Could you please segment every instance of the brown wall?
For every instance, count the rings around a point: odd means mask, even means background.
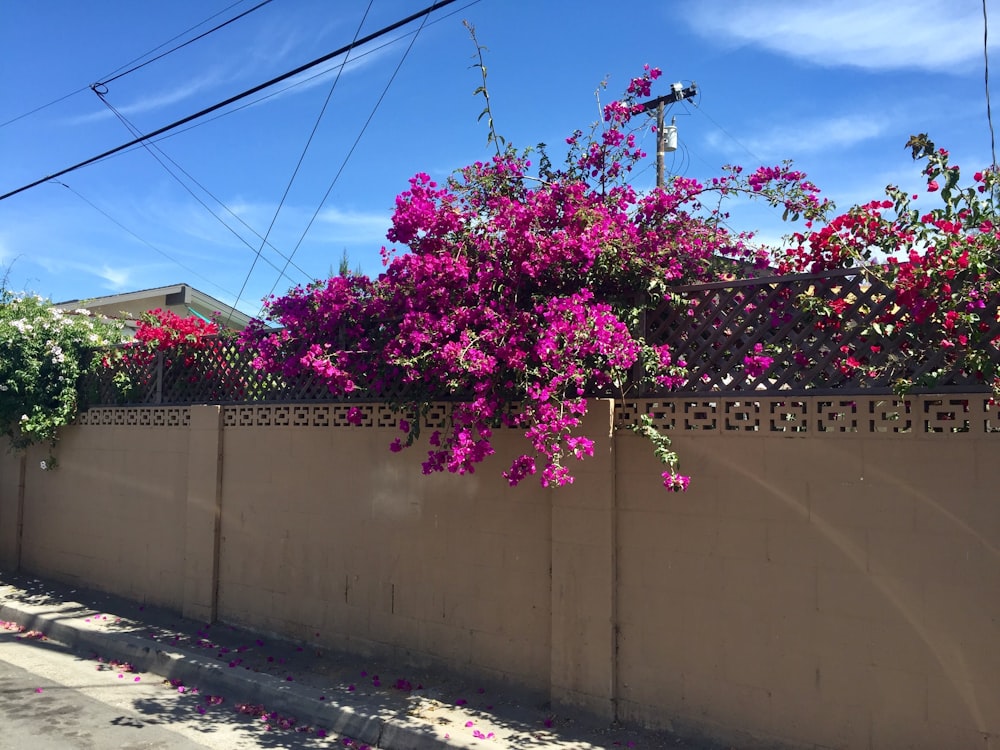
[[[357,650],[382,652],[518,682],[602,715],[730,740],[742,733],[795,746],[859,748],[985,748],[1000,741],[1000,438],[993,406],[978,396],[886,402],[875,399],[635,403],[671,433],[693,485],[687,494],[666,494],[648,445],[628,432],[611,437],[611,402],[592,401],[585,432],[599,438],[594,459],[573,467],[578,481],[570,488],[543,490],[532,480],[510,489],[498,474],[524,443],[517,433],[496,434],[497,454],[471,476],[420,475],[421,448],[388,453],[398,416],[381,407],[365,407],[366,426],[350,427],[341,405],[101,409],[88,412],[59,444],[60,469],[41,473],[33,453],[27,462],[21,561],[26,570],[166,604],[197,618],[223,620]],[[0,463],[0,562],[11,568],[16,535],[8,524],[16,507],[18,462],[9,456]]]
[[[177,547],[182,540],[186,496],[189,429],[183,426],[105,426],[67,428],[57,449],[58,469],[42,472],[39,464],[49,451],[36,448],[28,452],[24,498],[21,566],[37,574],[94,586],[135,599],[179,609],[183,606],[183,548]]]

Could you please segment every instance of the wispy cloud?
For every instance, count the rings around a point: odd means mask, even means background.
[[[788,158],[799,158],[804,155],[846,148],[878,137],[890,131],[890,120],[885,116],[863,114],[841,116],[832,118],[805,120],[796,120],[793,125],[775,127],[755,135],[743,135],[739,143],[734,142],[731,138],[715,131],[709,133],[707,139],[710,146],[726,153],[743,154],[748,150],[764,161]]]
[[[330,85],[338,76],[354,75],[376,63],[384,56],[388,43],[377,46],[370,45],[350,52],[345,62],[344,56],[340,56],[314,68],[309,69],[290,78],[261,93],[259,97],[251,101],[251,105],[272,101],[290,94],[301,94],[322,85]]]
[[[322,211],[317,218],[326,229],[326,232],[337,234],[338,238],[347,241],[367,241],[384,242],[386,232],[390,225],[391,218],[388,214],[346,211],[335,208],[329,208]]]
[[[119,106],[115,104],[116,109],[127,117],[158,110],[184,101],[207,89],[215,87],[223,81],[223,76],[220,71],[214,71],[197,79],[158,93],[150,95],[126,104]],[[109,118],[114,116],[110,109],[106,108],[92,113],[72,118],[71,124],[83,124]],[[114,97],[108,96],[109,101],[114,102]]]
[[[118,291],[127,287],[132,277],[132,273],[130,269],[119,267],[112,267],[105,264],[99,269],[94,269],[94,274],[105,281],[105,285],[109,290]]]
[[[948,72],[983,58],[983,17],[979,3],[959,3],[952,0],[908,0],[904,2],[872,2],[868,0],[840,0],[822,3],[797,0],[758,0],[736,4],[728,0],[698,0],[679,15],[697,32],[703,36],[762,47],[773,52],[825,66],[849,66],[872,70],[919,69]]]

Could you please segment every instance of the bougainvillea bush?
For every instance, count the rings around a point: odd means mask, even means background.
[[[131,395],[148,392],[160,373],[161,382],[183,389],[186,385],[197,385],[197,392],[205,397],[223,400],[241,400],[245,388],[237,371],[228,359],[230,348],[223,343],[230,335],[216,321],[209,321],[197,316],[180,316],[168,310],[154,309],[143,313],[137,321],[134,339],[115,352],[115,356],[105,360],[106,366],[122,375],[118,379],[119,389],[126,398]]]
[[[641,334],[640,317],[680,283],[719,278],[720,259],[751,265],[767,262],[749,234],[734,234],[725,228],[721,200],[736,195],[760,198],[806,219],[819,219],[828,207],[805,177],[787,164],[746,173],[733,166],[708,184],[677,176],[667,186],[639,194],[627,181],[643,152],[636,145],[636,128],[648,127],[648,118],[637,116],[661,71],[649,68],[630,82],[623,98],[604,107],[604,119],[588,134],[571,134],[565,166],[556,169],[544,151],[534,172],[529,152],[519,152],[491,133],[497,156],[460,170],[443,185],[420,173],[397,198],[388,238],[395,246],[383,249],[384,271],[379,277],[341,276],[265,300],[269,319],[283,328],[276,332],[257,322],[243,334],[243,345],[255,352],[255,366],[289,378],[312,376],[327,384],[333,397],[343,398],[363,389],[418,417],[401,422],[403,434],[390,445],[396,451],[411,445],[420,428],[420,415],[434,400],[455,399],[449,428],[431,433],[424,471],[467,473],[492,452],[491,433],[500,425],[522,429],[528,445],[503,474],[512,485],[538,472],[543,487],[573,482],[566,461],[593,455],[593,440],[577,432],[587,408],[585,394],[606,393],[624,397],[627,388],[650,383],[666,389],[684,382],[684,367],[666,347],[647,345]],[[657,456],[665,463],[664,486],[675,491],[688,486],[666,437],[645,420],[629,426],[652,440]]]
[[[823,300],[808,296],[796,301],[799,307],[817,314],[817,324],[835,326],[845,343],[839,352],[842,372],[867,371],[891,382],[901,396],[916,386],[933,387],[940,377],[956,370],[971,376],[1000,393],[999,355],[1000,325],[994,304],[1000,281],[1000,219],[997,202],[1000,185],[996,168],[976,172],[970,185],[962,186],[960,168],[949,163],[949,154],[924,135],[916,135],[907,142],[914,159],[922,163],[928,199],[936,205],[923,211],[916,208],[920,198],[890,184],[885,198],[857,206],[822,225],[794,235],[779,260],[780,272],[817,272],[837,268],[855,268],[890,291],[885,298],[875,300],[883,311],[872,320],[859,299],[844,297]],[[909,362],[935,357],[940,366],[916,383],[909,375]]]
[[[93,317],[87,309],[66,311],[35,295],[17,295],[0,287],[0,431],[9,438],[12,449],[23,449],[32,444],[56,442],[58,428],[74,421],[78,406],[78,380],[85,371],[100,361],[92,355],[98,350],[122,340],[120,323]]]

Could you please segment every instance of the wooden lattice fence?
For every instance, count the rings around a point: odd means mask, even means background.
[[[921,335],[919,330],[885,332],[873,325],[884,313],[894,314],[891,290],[853,269],[814,275],[796,275],[678,287],[673,297],[646,314],[646,341],[669,346],[675,361],[684,361],[690,374],[686,384],[669,395],[751,393],[761,396],[892,393],[894,380],[905,378],[916,384],[915,392],[967,392],[988,390],[982,379],[953,365],[954,352],[940,348],[902,349],[907,334]],[[84,405],[290,402],[338,400],[323,383],[309,376],[291,379],[263,373],[252,366],[253,355],[228,339],[206,339],[199,348],[152,356],[143,361],[126,360],[86,378],[80,385]],[[993,297],[980,312],[989,329],[981,336],[985,342],[1000,336],[999,298]],[[377,394],[360,387],[349,400],[384,400],[405,395],[403,385]],[[743,360],[758,353],[758,348],[773,360],[763,373],[749,372]],[[848,307],[836,318],[813,311],[825,303],[848,301]],[[846,351],[863,358],[864,367],[844,368]],[[1000,351],[987,343],[984,352],[1000,364]],[[631,389],[630,396],[667,395],[656,391]],[[129,383],[127,390],[115,383]]]

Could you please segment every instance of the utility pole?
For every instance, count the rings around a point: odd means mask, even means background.
[[[657,165],[656,184],[658,188],[664,186],[665,125],[664,126],[665,106],[694,96],[697,92],[697,85],[693,82],[686,88],[680,83],[672,83],[670,93],[644,103],[642,107],[642,112],[649,112],[655,108],[657,115]]]

